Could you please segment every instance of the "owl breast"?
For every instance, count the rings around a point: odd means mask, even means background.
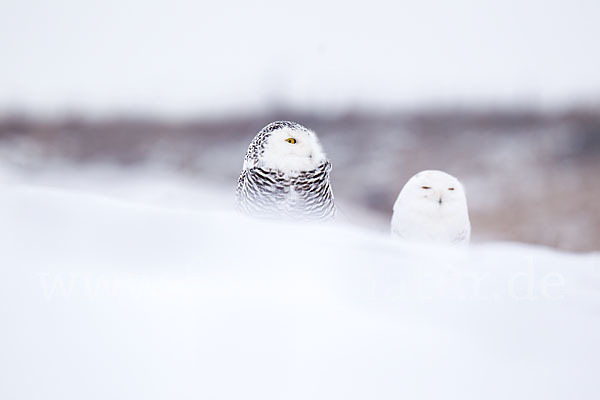
[[[238,181],[237,194],[238,208],[243,212],[250,215],[263,218],[270,218],[300,220],[327,221],[335,218],[335,209],[332,192],[329,182],[329,173],[331,166],[327,161],[312,171],[304,171],[294,176],[287,176],[280,172],[261,168],[253,168],[243,171]]]

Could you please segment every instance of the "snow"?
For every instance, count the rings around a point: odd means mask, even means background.
[[[464,249],[403,245],[384,235],[346,225],[318,226],[262,222],[241,217],[230,210],[229,193],[202,182],[184,181],[156,171],[122,171],[103,169],[73,172],[66,169],[36,177],[21,175],[3,167],[0,172],[0,393],[1,399],[136,399],[255,399],[440,399],[596,399],[600,386],[597,375],[600,365],[600,318],[600,254],[571,254],[513,243],[486,243]]]
[[[410,1],[394,2],[379,0],[365,4],[338,0],[293,2],[236,0],[221,2],[114,0],[92,1],[60,0],[52,2],[4,0],[0,6],[0,111],[20,111],[36,113],[82,112],[86,114],[145,113],[180,116],[254,112],[283,107],[320,112],[359,108],[390,109],[428,105],[459,106],[512,106],[551,107],[598,101],[600,89],[600,57],[597,48],[599,5],[598,1],[524,0],[517,5],[502,0],[435,2]]]

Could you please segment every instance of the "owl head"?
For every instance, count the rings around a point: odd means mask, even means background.
[[[326,160],[326,156],[315,133],[299,124],[287,121],[278,121],[269,124],[259,132],[249,149],[244,168],[257,167],[280,171],[286,174],[313,170]]]
[[[397,200],[397,204],[415,211],[436,215],[442,215],[448,213],[452,213],[458,210],[466,209],[467,205],[465,192],[463,186],[458,179],[442,171],[432,170],[428,170],[417,173],[404,186]]]

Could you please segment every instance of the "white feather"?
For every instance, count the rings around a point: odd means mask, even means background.
[[[290,129],[292,128],[284,127],[273,131],[265,145],[264,152],[257,166],[260,167],[280,171],[286,174],[293,174],[302,171],[307,171],[315,169],[321,163],[326,160],[326,156],[315,133],[308,130]],[[286,139],[295,139],[295,144],[287,142]]]
[[[391,224],[392,236],[411,241],[457,243],[465,244],[469,242],[471,229],[465,192],[462,184],[454,177],[442,171],[428,170],[419,173],[412,177],[403,188],[396,201]]]

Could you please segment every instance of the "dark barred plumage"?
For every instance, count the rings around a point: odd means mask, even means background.
[[[287,173],[261,166],[259,162],[264,151],[266,142],[273,131],[284,127],[296,130],[309,130],[298,124],[285,121],[279,121],[268,125],[258,133],[249,147],[245,159],[244,168],[239,178],[236,192],[238,207],[244,213],[258,217],[269,218],[317,221],[329,221],[334,219],[336,210],[332,191],[329,181],[329,174],[332,168],[330,162],[325,160],[312,170]]]

